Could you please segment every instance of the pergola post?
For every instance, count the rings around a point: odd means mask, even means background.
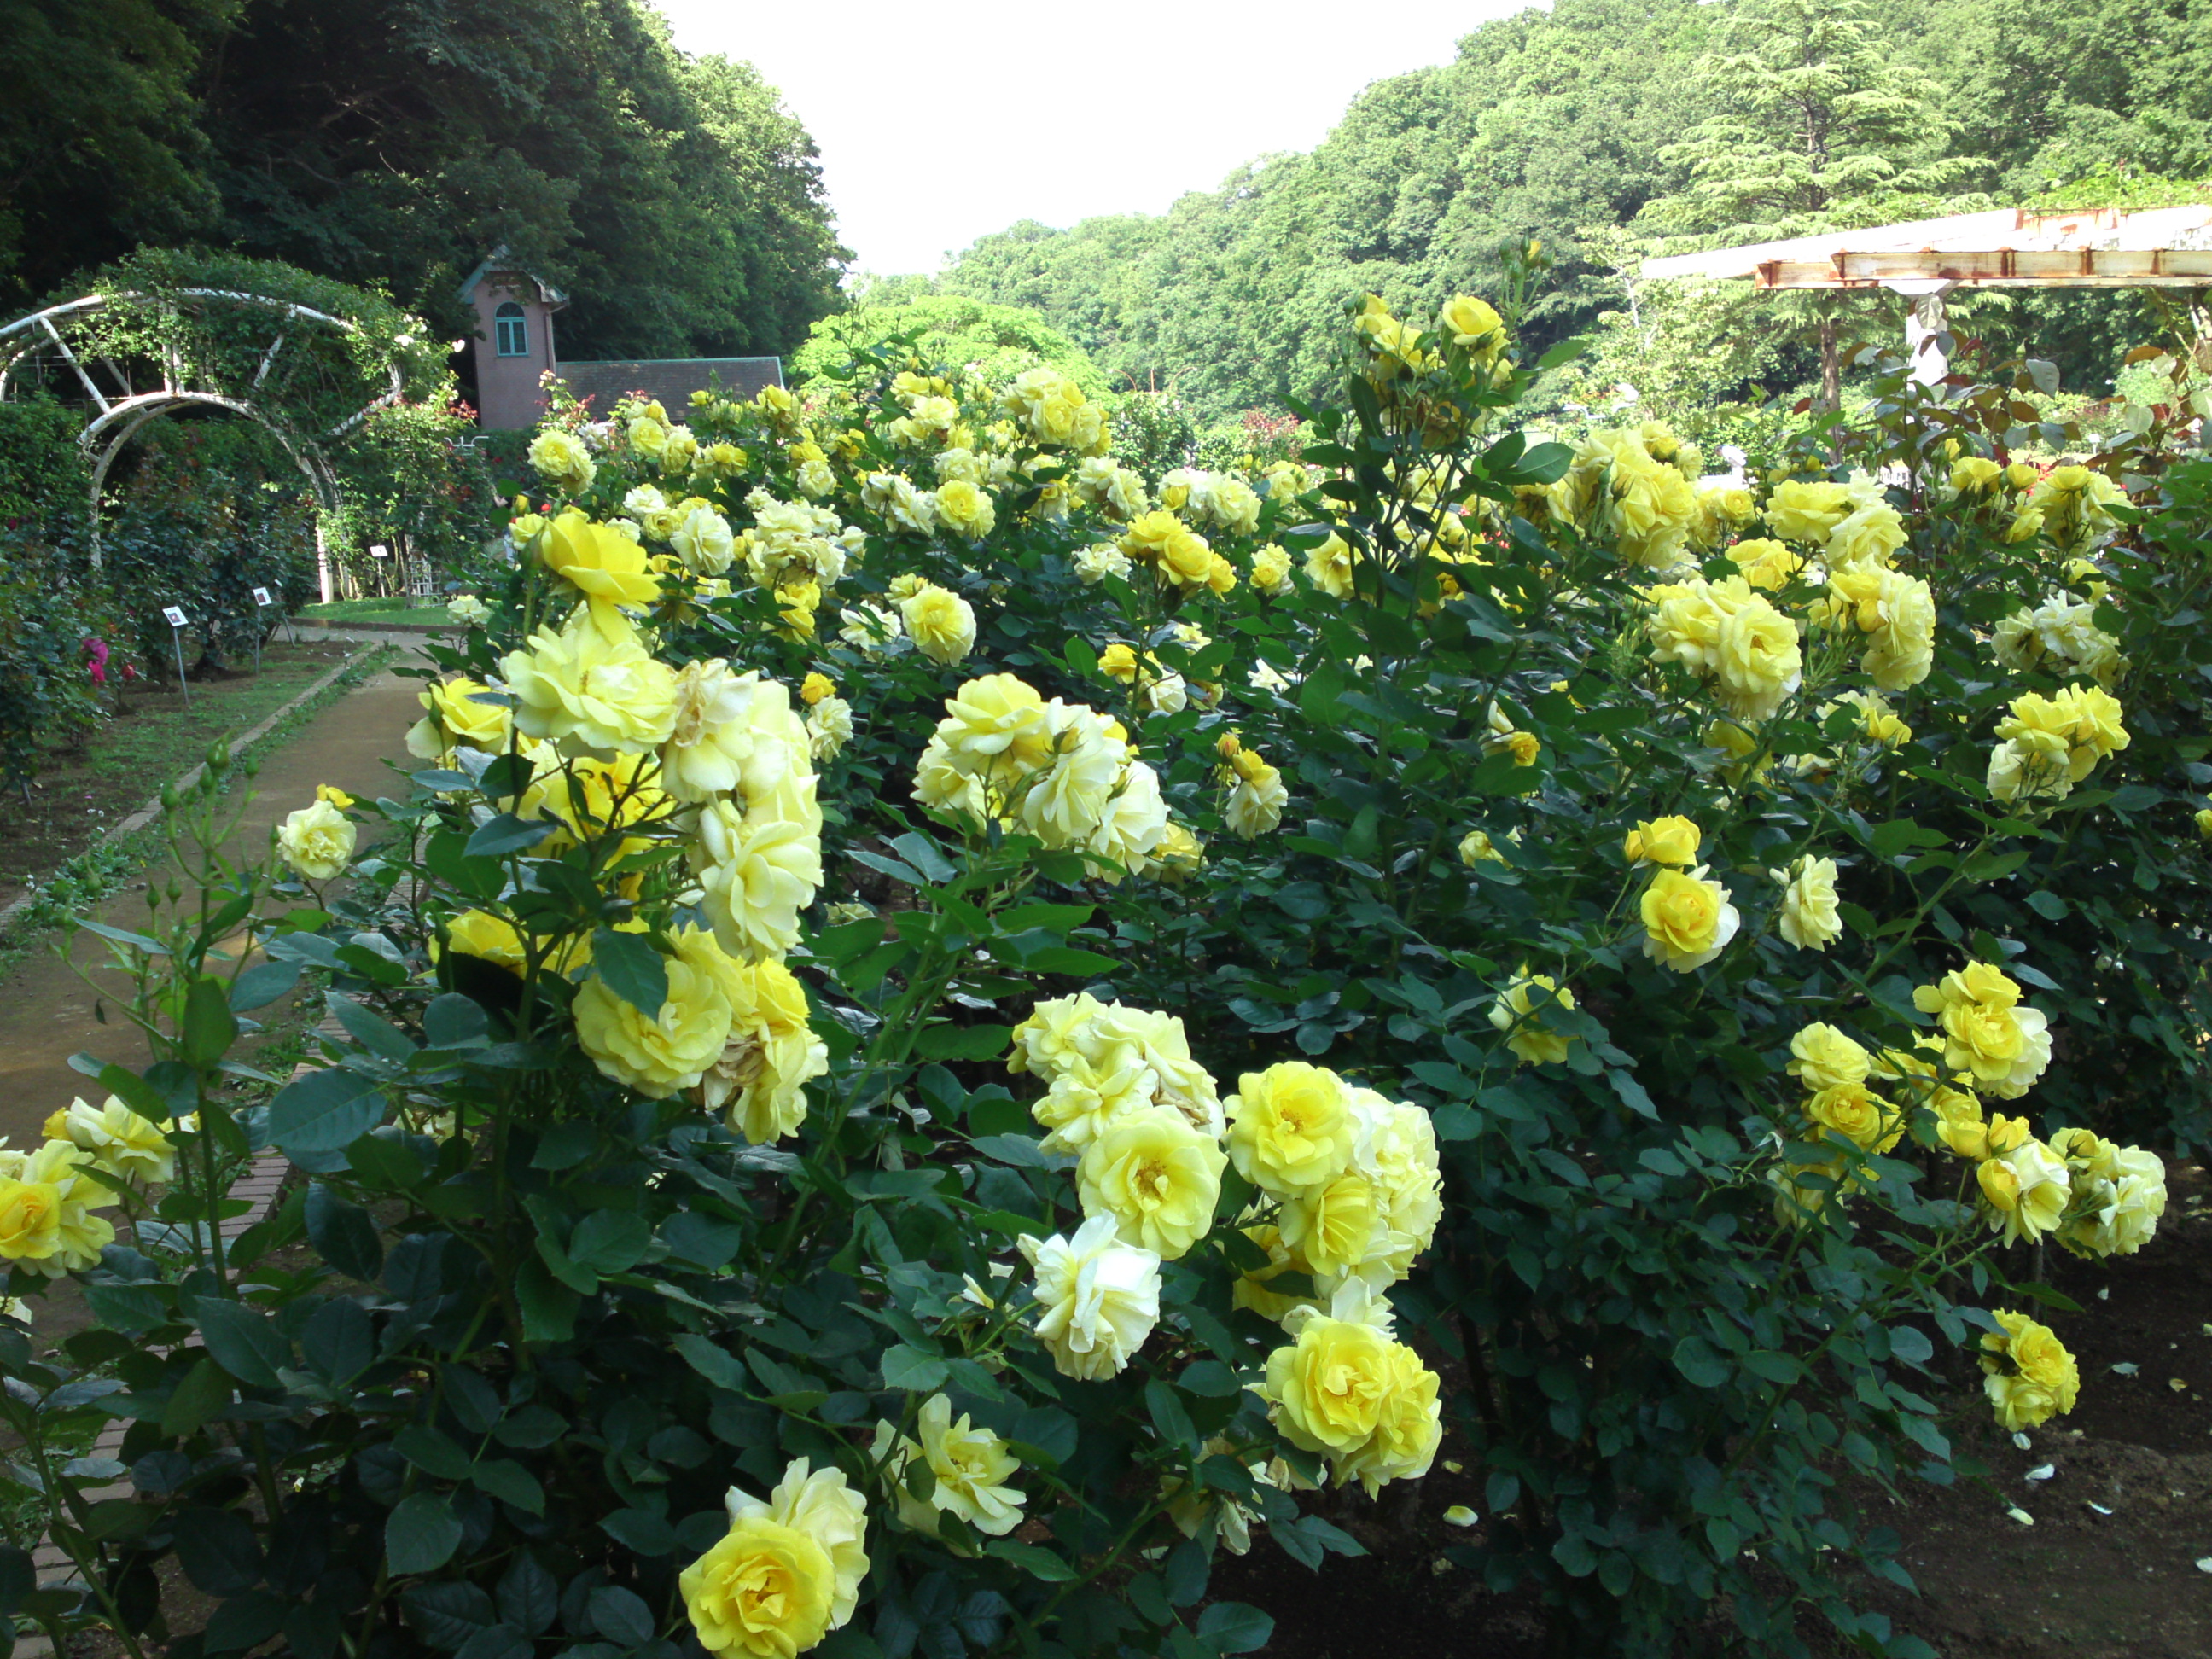
[[[1899,278],[1885,283],[1883,286],[1911,301],[1905,322],[1906,355],[1911,378],[1925,386],[1935,386],[1948,374],[1948,356],[1940,339],[1948,328],[1945,295],[1955,284],[1948,280]]]

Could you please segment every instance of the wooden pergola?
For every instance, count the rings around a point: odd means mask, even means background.
[[[1646,260],[1644,277],[1749,281],[1757,290],[1891,290],[1912,300],[1906,343],[1916,377],[1932,385],[1948,371],[1939,343],[1924,343],[1945,327],[1943,295],[1960,287],[2111,288],[2212,288],[2212,204],[2129,211],[2094,208],[2059,214],[2008,210],[1951,216]]]

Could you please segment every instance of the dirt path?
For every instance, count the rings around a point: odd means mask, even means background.
[[[67,1065],[70,1054],[88,1049],[104,1059],[143,1065],[147,1055],[126,1024],[95,1021],[93,990],[51,951],[31,957],[0,986],[0,1131],[15,1147],[36,1146],[46,1116],[78,1095],[90,1095],[91,1084]],[[283,816],[312,799],[315,785],[325,781],[368,799],[394,793],[386,758],[408,764],[404,734],[418,714],[418,681],[399,678],[381,671],[322,712],[283,748],[264,757],[252,800],[240,833],[242,841],[258,844]],[[122,927],[140,927],[146,916],[143,879],[106,901],[96,912],[98,919]],[[78,934],[72,951],[76,962],[89,964],[103,960],[106,947],[95,935]]]

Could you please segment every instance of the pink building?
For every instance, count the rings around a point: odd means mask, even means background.
[[[459,286],[460,299],[475,310],[478,324],[473,343],[480,427],[489,429],[534,427],[544,409],[540,378],[557,365],[552,314],[568,305],[567,296],[513,262],[503,246],[482,262]]]

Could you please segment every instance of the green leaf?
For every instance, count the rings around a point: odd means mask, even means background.
[[[744,1393],[747,1378],[737,1358],[705,1335],[686,1332],[672,1338],[673,1346],[695,1371],[717,1388],[736,1393]]]
[[[571,1259],[603,1275],[624,1272],[637,1263],[650,1246],[652,1235],[649,1224],[634,1212],[601,1209],[586,1215],[574,1229],[568,1248]]]
[[[374,1080],[358,1073],[339,1067],[311,1073],[289,1084],[270,1103],[267,1133],[278,1147],[310,1153],[339,1152],[383,1120],[384,1104]]]
[[[592,940],[592,972],[616,994],[650,1018],[657,1018],[667,1000],[668,989],[666,963],[647,934],[602,927],[595,931]]]
[[[394,1576],[434,1572],[450,1560],[461,1542],[463,1529],[448,1501],[441,1495],[418,1492],[401,1500],[387,1518],[385,1529],[386,1559]]]
[[[193,981],[187,995],[182,1026],[182,1056],[186,1064],[203,1070],[214,1066],[223,1057],[238,1035],[238,1024],[222,981],[204,975]]]
[[[545,1503],[541,1482],[521,1464],[511,1459],[492,1458],[478,1462],[469,1470],[469,1477],[483,1492],[531,1515],[542,1515]]]
[[[919,833],[909,832],[890,840],[889,846],[931,881],[941,884],[953,880],[958,873],[957,868],[942,854],[933,842]]]
[[[160,1425],[163,1436],[180,1439],[191,1436],[216,1412],[229,1405],[234,1388],[231,1378],[212,1358],[202,1358],[177,1386],[163,1407]]]
[[[1726,1384],[1733,1375],[1733,1368],[1704,1338],[1693,1335],[1684,1338],[1676,1346],[1674,1354],[1674,1364],[1685,1378],[1696,1387],[1715,1389]]]
[[[413,1055],[418,1046],[391,1024],[349,997],[332,991],[325,999],[330,1012],[347,1033],[369,1052],[383,1059],[404,1062]]]
[[[404,1426],[392,1437],[392,1448],[414,1466],[438,1479],[458,1481],[470,1478],[472,1462],[465,1450],[446,1434],[427,1424],[416,1423]]]
[[[376,1225],[368,1212],[341,1197],[322,1182],[312,1184],[306,1198],[305,1223],[308,1237],[326,1262],[341,1273],[365,1283],[375,1284],[382,1273],[384,1253]]]
[[[314,1311],[302,1328],[300,1340],[302,1356],[308,1368],[334,1388],[351,1381],[368,1367],[375,1358],[374,1330],[368,1314],[356,1303],[346,1297],[333,1297]]]
[[[1071,1583],[1079,1577],[1074,1568],[1061,1557],[1042,1547],[996,1538],[987,1547],[987,1553],[1020,1567],[1034,1577],[1046,1583]]]
[[[915,1050],[921,1057],[935,1060],[986,1060],[996,1058],[1006,1050],[1011,1037],[1011,1028],[1004,1026],[957,1026],[941,1024],[927,1027],[918,1037]]]
[[[465,856],[500,858],[535,846],[553,834],[559,826],[552,818],[526,820],[504,812],[495,816],[471,834],[464,849]]]
[[[301,968],[297,962],[266,958],[245,969],[229,986],[229,1005],[234,1012],[246,1012],[267,1006],[288,994],[298,981]]]
[[[880,1366],[885,1387],[915,1393],[930,1393],[943,1386],[950,1372],[943,1358],[926,1353],[902,1343],[885,1349]]]
[[[638,1555],[653,1558],[668,1555],[675,1550],[678,1541],[674,1530],[663,1517],[634,1508],[617,1510],[600,1518],[599,1524],[605,1532]]]
[[[524,1317],[525,1336],[532,1341],[566,1341],[572,1338],[581,1299],[576,1291],[557,1282],[543,1262],[534,1258],[525,1261],[516,1276],[515,1291]]]
[[[208,1352],[226,1371],[242,1383],[270,1388],[278,1384],[277,1369],[289,1364],[289,1344],[268,1318],[240,1304],[219,1297],[204,1297],[195,1299],[192,1310]]]
[[[1258,1608],[1239,1602],[1215,1602],[1203,1609],[1196,1626],[1199,1639],[1209,1652],[1221,1656],[1250,1652],[1265,1646],[1273,1636],[1274,1619]]]

